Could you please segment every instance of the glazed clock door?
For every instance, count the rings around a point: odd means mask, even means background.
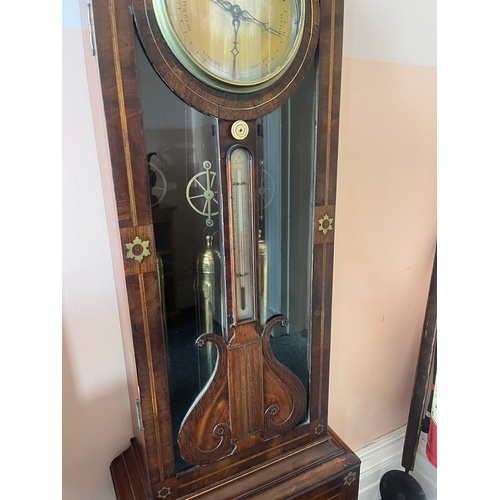
[[[311,0],[284,0],[279,2],[211,0],[95,0],[94,7],[99,62],[131,320],[138,387],[136,401],[139,422],[130,448],[112,462],[111,471],[118,499],[181,498],[287,498],[300,493],[300,498],[356,498],[360,461],[327,427],[331,287],[333,247],[342,4]]]
[[[209,464],[275,436],[284,434],[309,419],[308,402],[310,355],[312,287],[311,264],[313,238],[310,220],[314,214],[314,118],[316,111],[314,64],[298,92],[279,109],[247,126],[254,129],[252,141],[229,139],[219,135],[219,121],[190,107],[173,94],[156,73],[137,41],[136,50],[145,146],[148,162],[150,197],[163,317],[176,470],[183,471],[195,465]],[[225,171],[221,172],[221,155],[225,156]]]

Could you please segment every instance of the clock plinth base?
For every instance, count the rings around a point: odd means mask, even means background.
[[[257,500],[283,500],[287,499],[302,500],[355,500],[358,496],[360,460],[330,429],[325,437],[234,476],[191,494],[180,496],[176,496],[175,478],[171,488],[162,487],[168,498],[188,500],[192,498],[208,500],[234,500],[246,498]],[[132,438],[132,445],[112,462],[111,469],[117,500],[148,500],[157,496],[151,494],[135,440]]]
[[[111,474],[117,500],[148,500],[152,497],[148,491],[147,482],[147,478],[137,446],[137,442],[134,437],[131,441],[131,446],[125,451],[113,460],[110,467]]]

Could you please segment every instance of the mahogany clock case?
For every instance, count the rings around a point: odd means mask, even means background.
[[[202,82],[181,66],[165,42],[154,13],[153,0],[130,0],[133,5],[136,28],[149,58],[160,76],[173,91],[192,106],[205,113],[227,120],[251,120],[269,113],[285,102],[297,89],[305,75],[314,56],[319,34],[320,25],[319,2],[315,0],[306,0],[304,14],[304,34],[293,61],[279,80],[259,90],[242,94],[241,89],[234,93],[216,89]]]
[[[250,498],[357,499],[360,460],[327,426],[329,362],[342,38],[343,1],[305,1],[304,35],[293,61],[278,79],[252,93],[232,93],[213,88],[192,76],[172,55],[156,23],[151,0],[93,0],[93,17],[130,313],[138,387],[138,428],[129,448],[112,462],[111,471],[117,499],[176,498]],[[245,183],[240,181],[235,158],[247,158]],[[238,243],[238,229],[244,204],[248,203],[247,218]],[[175,170],[168,170],[162,161],[168,157]],[[162,97],[157,100],[153,87],[161,88]],[[235,121],[247,130],[240,136]],[[158,134],[152,122],[162,123]],[[253,308],[247,316],[244,312],[249,303]]]

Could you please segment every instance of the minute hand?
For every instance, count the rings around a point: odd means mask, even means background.
[[[260,26],[261,27],[263,31],[267,31],[277,36],[281,37],[282,35],[280,32],[268,26],[269,23],[264,23],[260,21],[251,15],[248,11],[244,10],[242,10],[240,14],[240,18],[245,21],[249,21],[254,23]]]
[[[224,9],[225,11],[230,12],[233,7],[233,6],[229,1],[223,0],[210,0],[214,3],[218,5]]]
[[[224,10],[231,13],[234,19],[239,19],[252,22],[260,26],[263,31],[268,31],[273,34],[281,37],[282,35],[280,32],[268,26],[269,23],[265,23],[257,19],[253,16],[246,10],[242,10],[238,5],[234,5],[230,2],[226,0],[212,0],[210,1],[220,6]]]

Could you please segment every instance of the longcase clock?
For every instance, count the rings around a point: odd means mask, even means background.
[[[111,463],[111,473],[118,500],[173,499],[357,499],[360,461],[327,425],[338,125],[342,42],[343,1],[307,0],[93,0],[93,17],[124,263],[138,383],[137,430],[129,448]]]

